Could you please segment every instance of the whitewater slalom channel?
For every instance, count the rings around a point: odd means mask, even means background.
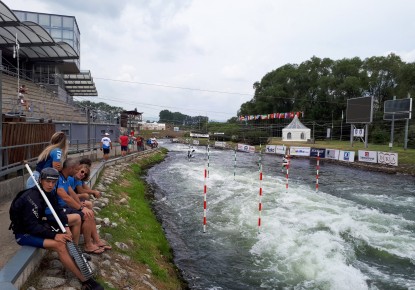
[[[147,177],[155,192],[155,208],[162,221],[167,236],[175,254],[175,263],[182,271],[191,289],[415,289],[415,178],[403,175],[392,175],[362,170],[320,161],[319,193],[315,191],[316,160],[294,158],[291,163],[288,193],[285,187],[285,174],[281,172],[281,156],[262,154],[263,173],[262,222],[258,232],[259,177],[258,164],[259,154],[237,153],[236,172],[234,180],[234,151],[210,149],[209,176],[207,180],[207,231],[203,234],[203,201],[204,169],[207,162],[206,147],[195,147],[194,157],[188,162],[187,155],[188,145],[160,141],[160,145],[170,150],[165,160],[149,170]]]

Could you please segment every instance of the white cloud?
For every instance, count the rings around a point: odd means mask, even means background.
[[[125,0],[121,1],[104,0],[72,1],[37,0],[4,0],[11,9],[27,10],[76,16],[81,32],[81,68],[90,70],[95,80],[100,97],[95,101],[103,101],[130,109],[137,107],[146,116],[157,116],[160,110],[167,109],[193,115],[207,115],[213,119],[225,120],[235,115],[241,104],[251,99],[250,95],[214,93],[213,91],[253,94],[252,85],[270,71],[287,63],[300,63],[314,56],[338,59],[358,56],[363,59],[367,57],[383,55],[393,50],[405,61],[415,61],[414,34],[415,20],[412,15],[415,10],[415,2],[404,0],[389,1],[383,0],[368,0],[364,1],[350,0],[335,1],[327,0],[295,0],[291,1],[273,0],[244,1],[234,0],[222,1],[218,0],[202,1],[185,0],[167,1],[158,0],[146,1]],[[147,84],[155,84],[187,88],[179,89]],[[128,82],[109,81],[104,79],[123,80]]]

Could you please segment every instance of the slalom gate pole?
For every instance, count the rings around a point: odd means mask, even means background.
[[[262,187],[262,181],[263,175],[262,168],[262,164],[260,164],[259,181],[259,208],[258,225],[258,233],[260,232],[261,222],[262,202],[262,194],[263,196]]]
[[[290,159],[290,155],[288,155],[287,158],[286,174],[286,193],[288,193],[288,187],[289,175]]]
[[[204,209],[203,214],[203,233],[207,232],[206,231],[206,226],[207,220],[206,216],[207,210],[207,172],[206,165],[205,163],[204,174],[204,201],[203,205]]]
[[[210,148],[209,143],[208,141],[207,150],[207,178],[209,178],[209,170],[210,154]]]
[[[262,147],[260,143],[260,152],[258,162],[258,171],[261,171],[262,157]]]
[[[319,162],[320,160],[319,151],[317,157],[316,172],[316,192],[318,192],[319,188],[319,171],[320,167]]]
[[[236,163],[237,151],[235,146],[234,155],[234,179],[235,181],[236,169]]]

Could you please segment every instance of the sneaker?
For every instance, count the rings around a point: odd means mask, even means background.
[[[93,279],[91,278],[86,281],[82,283],[82,290],[105,290],[103,289],[105,288]]]

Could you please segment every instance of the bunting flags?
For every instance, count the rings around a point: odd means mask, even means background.
[[[239,121],[258,120],[277,119],[291,119],[295,117],[295,116],[299,117],[297,118],[304,117],[304,112],[288,112],[284,113],[280,113],[264,114],[253,115],[239,116],[238,119]]]

